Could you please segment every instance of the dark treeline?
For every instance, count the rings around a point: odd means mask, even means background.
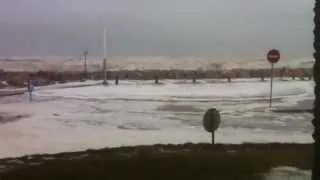
[[[270,77],[271,71],[268,69],[234,69],[230,70],[127,70],[107,71],[107,80],[113,80],[117,78],[120,80],[126,79],[135,80],[152,80],[156,78],[163,79],[191,79],[195,78],[199,79],[210,78],[265,78]],[[104,74],[102,71],[98,72],[89,72],[85,75],[84,72],[51,72],[47,71],[29,72],[12,72],[0,71],[0,81],[6,81],[9,85],[14,86],[25,86],[28,79],[36,80],[37,85],[46,85],[51,84],[55,82],[59,82],[61,83],[73,81],[80,81],[86,79],[101,80],[104,78]],[[283,68],[279,68],[274,70],[274,77],[306,78],[311,79],[312,77],[312,68],[299,68],[293,69]]]

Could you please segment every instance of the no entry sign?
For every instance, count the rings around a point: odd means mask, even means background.
[[[278,62],[280,59],[280,54],[279,50],[275,49],[273,49],[269,51],[267,55],[267,60],[271,63],[273,64]]]

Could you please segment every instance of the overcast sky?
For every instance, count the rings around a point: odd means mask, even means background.
[[[84,49],[88,49],[91,55],[102,55],[103,51],[103,27],[108,27],[108,55],[118,55],[122,56],[133,55],[156,55],[185,56],[189,55],[200,56],[231,57],[259,57],[269,48],[279,48],[285,56],[294,58],[305,57],[311,57],[312,53],[313,29],[313,1],[306,0],[192,0],[0,0],[0,56],[40,56],[49,55],[78,56]]]

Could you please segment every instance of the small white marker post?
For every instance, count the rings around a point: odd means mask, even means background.
[[[271,66],[271,70],[270,79],[271,77],[270,84],[270,90],[269,105],[270,110],[272,108],[272,104],[273,88],[274,71],[274,64],[278,62],[280,59],[280,54],[279,50],[275,49],[273,49],[269,51],[267,55],[267,60],[270,62]]]

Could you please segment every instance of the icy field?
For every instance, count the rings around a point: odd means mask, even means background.
[[[183,80],[177,81],[166,80],[160,85],[154,85],[152,81],[120,81],[119,87],[112,84],[108,86],[99,85],[87,87],[53,89],[49,88],[39,89],[34,93],[34,101],[29,103],[27,95],[20,96],[6,97],[0,99],[0,108],[2,112],[29,115],[18,121],[0,124],[0,157],[11,156],[18,156],[33,153],[52,153],[66,151],[83,150],[89,148],[93,148],[162,143],[211,142],[210,135],[202,129],[202,116],[207,108],[215,107],[221,111],[222,117],[222,123],[216,134],[216,143],[270,142],[312,142],[311,134],[312,130],[312,114],[304,113],[274,113],[268,109],[269,81],[261,82],[257,79],[240,79],[232,83],[219,82],[218,80],[203,80],[198,84],[192,84]],[[306,101],[313,99],[313,81],[282,81],[276,80],[274,86],[274,108],[288,107],[293,108],[309,108]]]

